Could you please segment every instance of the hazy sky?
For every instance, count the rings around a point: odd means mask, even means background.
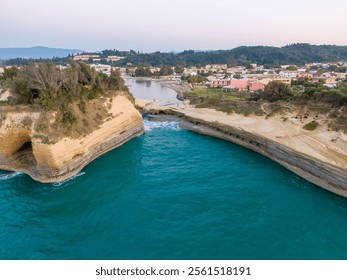
[[[328,44],[347,45],[347,0],[292,0],[288,1],[274,0],[148,0],[44,0],[0,0],[0,47],[18,47],[41,46],[83,49],[89,51],[103,50],[107,48],[125,50],[132,49],[142,51],[165,51],[191,49],[207,50],[212,49],[228,49],[243,45],[264,45],[281,46],[292,43],[303,42],[318,44]]]

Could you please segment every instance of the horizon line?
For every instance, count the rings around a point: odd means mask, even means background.
[[[51,47],[39,45],[33,46],[23,47],[25,46],[11,47],[0,47],[0,51],[2,49],[25,49],[44,48],[51,49],[72,50],[76,50],[84,52],[94,53],[101,52],[105,50],[129,51],[133,51],[141,53],[153,53],[157,52],[168,53],[178,53],[186,51],[209,52],[213,51],[230,50],[242,47],[266,47],[281,48],[293,45],[300,45],[323,46],[328,46],[347,47],[347,45],[329,44],[328,43],[324,44],[315,44],[304,42],[298,42],[294,43],[289,43],[285,45],[279,46],[259,44],[255,45],[241,45],[234,47],[230,48],[206,49],[193,49],[189,48],[181,50],[165,50],[146,51],[136,50],[132,48],[131,48],[127,50],[123,50],[116,48],[107,48],[100,50],[93,50],[95,51],[88,50],[84,50],[79,48],[61,47]]]

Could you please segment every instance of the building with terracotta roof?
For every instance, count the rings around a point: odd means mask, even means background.
[[[305,79],[305,78],[310,80],[311,79],[313,78],[313,74],[308,72],[303,72],[305,73],[300,73],[295,77],[298,79]]]

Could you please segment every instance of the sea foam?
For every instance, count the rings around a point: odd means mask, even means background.
[[[84,175],[85,173],[86,172],[81,172],[77,174],[72,177],[62,181],[54,183],[51,185],[55,188],[53,189],[58,189],[63,188],[69,185],[73,182],[73,180],[79,177]]]
[[[171,121],[157,122],[159,121],[149,121],[148,119],[144,119],[143,122],[145,131],[151,131],[154,129],[159,129],[176,130],[180,130],[180,127],[179,122]]]
[[[24,173],[18,172],[11,172],[13,173],[5,174],[1,174],[0,177],[0,181],[3,181],[11,179],[18,176],[22,175]]]

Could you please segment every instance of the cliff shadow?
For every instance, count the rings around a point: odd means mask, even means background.
[[[30,168],[37,165],[37,163],[36,159],[34,155],[33,149],[32,142],[31,140],[21,143],[23,144],[14,152],[12,156],[17,162],[20,165],[27,168]]]

